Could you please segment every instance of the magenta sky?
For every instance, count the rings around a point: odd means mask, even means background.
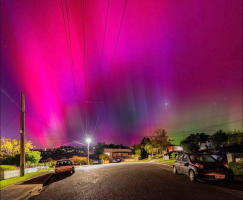
[[[1,88],[5,91],[19,104],[20,98],[20,92],[24,92],[26,100],[26,131],[26,139],[33,141],[37,148],[54,147],[76,140],[84,140],[84,131],[92,135],[93,144],[99,141],[103,142],[129,145],[140,142],[144,136],[150,136],[155,129],[162,128],[167,130],[170,137],[178,144],[181,139],[191,133],[202,132],[212,134],[219,129],[242,129],[242,98],[242,0],[203,0],[199,1],[191,0],[172,1],[154,0],[127,0],[126,7],[112,67],[111,65],[126,0],[110,0],[109,5],[100,78],[99,83],[99,71],[100,67],[108,1],[104,0],[85,0],[83,12],[83,1],[75,1],[67,0],[70,35],[66,35],[61,0],[20,0],[1,0]],[[1,90],[1,136],[19,139],[19,108]],[[95,126],[102,104],[89,104],[84,101],[104,101],[97,126]],[[73,69],[70,62],[67,39],[71,41],[71,53],[73,60]],[[66,0],[63,0],[65,22],[67,27]],[[83,14],[84,18],[85,41],[83,31]],[[74,73],[75,88],[73,82],[72,69]],[[85,45],[85,66],[84,63],[84,43]],[[46,125],[40,124],[35,118]]]

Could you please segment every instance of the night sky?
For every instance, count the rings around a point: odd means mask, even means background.
[[[192,133],[202,132],[212,134],[219,129],[242,129],[242,0],[182,0],[178,1],[148,0],[119,0],[87,0],[81,1],[61,0],[1,0],[1,137],[20,139],[19,110],[21,92],[25,93],[26,105],[26,139],[32,141],[37,148],[49,148],[67,144],[76,145],[73,140],[85,143],[85,134],[92,134],[92,144],[102,142],[129,145],[141,142],[142,138],[151,135],[156,129],[163,128],[167,131],[170,138],[175,140],[174,144],[179,144],[180,140]]]

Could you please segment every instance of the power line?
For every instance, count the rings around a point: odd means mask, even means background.
[[[65,138],[69,139],[69,140],[73,141],[71,138],[67,137],[61,133],[55,130],[44,123],[42,122],[38,119],[33,116],[27,112],[25,112],[27,115],[34,119],[38,122],[51,130],[56,133],[57,133]]]
[[[173,134],[178,134],[190,132],[199,130],[203,130],[204,129],[216,127],[228,124],[235,123],[241,121],[242,121],[242,119],[240,120],[234,121],[227,123],[225,123],[213,126],[207,127],[202,128],[188,131],[185,131],[177,133],[170,133]]]
[[[68,48],[70,62],[71,68],[72,77],[73,81],[74,92],[76,101],[77,101],[77,95],[75,83],[74,71],[73,64],[72,51],[71,40],[70,31],[69,24],[68,9],[67,0],[66,1],[66,7],[67,19],[68,27],[69,39],[68,41],[68,37],[66,25],[64,13],[63,4],[62,0],[61,0],[62,8],[64,22],[65,28],[66,37]]]
[[[106,15],[105,28],[103,42],[102,48],[101,59],[99,72],[98,85],[97,93],[99,94],[100,79],[101,69],[103,58],[103,54],[105,41],[106,31],[107,25],[108,13],[110,0],[108,0],[107,12]]]
[[[2,128],[0,132],[2,132],[13,120],[19,113],[21,111],[18,111],[14,117]]]
[[[73,82],[75,98],[77,105],[78,106],[77,98],[77,94],[75,81],[74,70],[73,64],[72,47],[70,31],[69,22],[68,7],[67,0],[66,1],[66,10],[67,16],[68,32],[69,34],[67,34],[67,30],[66,25],[64,13],[63,4],[62,0],[61,0],[63,16],[65,28],[66,37],[68,49],[70,62],[71,69]],[[80,121],[83,132],[84,132],[83,124],[81,119],[80,117]],[[68,40],[68,35],[69,35],[69,39]]]
[[[171,125],[164,128],[166,128],[176,126],[187,124],[201,121],[209,119],[217,118],[223,116],[225,116],[237,113],[238,113],[243,111],[239,111],[231,113],[221,115],[208,118],[204,118],[199,120],[193,121],[188,122],[179,124]]]
[[[1,88],[1,90],[9,99],[21,109],[21,108],[17,102],[4,90]]]
[[[113,64],[116,51],[119,39],[121,29],[122,25],[125,12],[126,8],[127,0],[126,0],[122,16],[122,20],[121,21],[119,30],[117,39],[114,52],[111,64],[110,71],[109,72],[107,84],[105,90],[106,92],[106,89],[108,86],[109,81],[112,68]]]
[[[93,134],[95,130],[98,123],[101,112],[102,109],[104,104],[102,104],[98,117],[93,131]]]
[[[110,69],[108,77],[107,84],[105,88],[105,92],[106,92],[108,85],[110,77],[111,71],[112,68],[115,55],[118,43],[121,30],[122,25],[125,12],[126,8],[127,0],[126,0],[123,12],[121,21],[118,34],[117,40],[115,46],[114,54],[113,55]],[[106,25],[105,26],[105,30],[103,42],[102,52],[102,56],[103,58],[103,52],[105,37],[106,29]],[[96,127],[99,120],[99,118],[103,105],[104,104],[102,104],[99,115],[97,119],[97,121],[94,129],[94,131]],[[107,12],[106,19],[106,24],[107,24],[108,13],[109,5],[109,0],[108,2]],[[100,68],[101,70],[102,59],[101,60]],[[100,78],[100,73],[99,75],[99,80]]]

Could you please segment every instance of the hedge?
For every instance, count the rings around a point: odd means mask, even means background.
[[[16,170],[16,167],[15,166],[7,165],[0,165],[0,171],[5,171]]]

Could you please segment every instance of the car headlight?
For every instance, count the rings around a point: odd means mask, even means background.
[[[204,166],[202,164],[196,163],[195,166],[201,169],[204,169]]]

